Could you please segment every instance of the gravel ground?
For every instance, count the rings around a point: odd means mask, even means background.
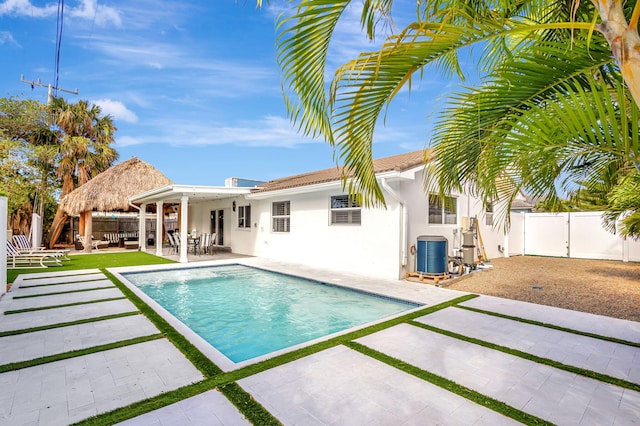
[[[447,288],[480,294],[489,295],[569,309],[636,321],[640,321],[640,263],[634,262],[625,263],[617,261],[554,258],[523,256],[523,257],[500,258],[491,260],[492,269],[475,272],[454,280],[449,284],[445,284]]]

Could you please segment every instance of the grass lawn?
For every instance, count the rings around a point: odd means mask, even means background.
[[[92,254],[70,255],[71,261],[65,261],[62,266],[52,266],[46,269],[40,268],[7,269],[7,283],[13,283],[18,275],[33,273],[51,272],[88,269],[131,266],[157,264],[175,263],[177,262],[143,252],[135,251],[133,252],[123,252]]]

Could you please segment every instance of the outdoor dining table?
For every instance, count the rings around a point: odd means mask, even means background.
[[[191,247],[193,250],[194,254],[198,254],[199,245],[200,241],[200,238],[198,238],[188,237],[187,243],[188,241],[187,253]]]

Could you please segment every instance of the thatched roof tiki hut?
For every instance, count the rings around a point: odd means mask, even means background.
[[[173,182],[151,165],[134,157],[129,160],[113,166],[68,194],[61,199],[60,206],[68,215],[85,215],[85,228],[84,233],[86,241],[84,251],[91,252],[92,218],[91,211],[137,211],[129,203],[129,198],[137,194],[162,186],[174,184]]]

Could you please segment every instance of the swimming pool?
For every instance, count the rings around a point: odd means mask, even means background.
[[[242,362],[416,308],[417,304],[393,299],[242,265],[199,267],[184,269],[122,273],[123,277],[234,363]]]

